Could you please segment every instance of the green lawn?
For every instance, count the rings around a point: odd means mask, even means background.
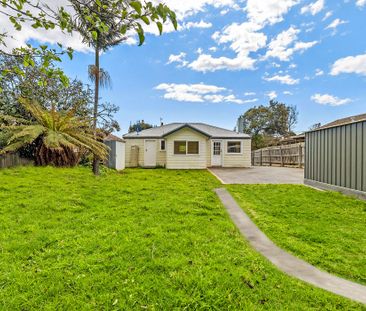
[[[332,192],[322,192],[303,186],[281,185],[234,185],[227,187],[237,201],[257,224],[275,243],[299,257],[322,269],[348,279],[361,283],[366,284],[366,202],[351,198]]]
[[[360,305],[313,287],[284,275],[251,249],[235,228],[212,190],[220,184],[206,171],[128,170],[120,174],[109,172],[98,178],[93,177],[88,169],[19,168],[0,171],[0,310],[221,310],[338,310],[363,309]]]

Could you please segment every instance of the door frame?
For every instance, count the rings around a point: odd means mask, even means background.
[[[211,166],[216,167],[222,167],[223,165],[223,140],[216,139],[211,141]],[[220,143],[220,155],[215,155],[214,152],[215,151],[214,148],[215,143]],[[218,160],[219,158],[219,163],[214,160]]]
[[[157,140],[155,139],[145,139],[144,142],[144,167],[150,167],[152,168],[157,166]],[[148,156],[148,151],[149,151],[152,153],[150,154],[151,158],[151,163],[148,163],[147,158],[148,160],[147,154]],[[152,144],[149,146],[153,146],[152,150],[153,151],[148,150],[148,144]]]

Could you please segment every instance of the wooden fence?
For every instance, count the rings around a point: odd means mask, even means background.
[[[270,147],[258,150],[252,152],[252,166],[289,166],[304,167],[305,160],[305,143],[300,143],[296,144],[286,145]]]
[[[33,160],[28,159],[20,157],[17,153],[9,153],[11,154],[0,155],[0,169],[4,168],[8,168],[18,166],[29,165],[33,164]]]

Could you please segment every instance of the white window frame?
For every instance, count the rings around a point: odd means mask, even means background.
[[[165,139],[163,139],[159,141],[159,149],[161,152],[165,152],[166,151],[167,143]],[[162,147],[162,142],[165,142],[164,145],[165,148],[164,149],[160,148]]]
[[[200,141],[194,140],[186,140],[182,139],[180,140],[174,140],[173,143],[173,155],[176,156],[198,156],[202,153],[200,153],[201,150],[200,145]],[[184,154],[175,154],[175,142],[182,142],[185,141],[186,145],[186,153]],[[198,144],[198,153],[188,153],[188,142],[197,142]]]
[[[226,140],[225,145],[225,154],[230,155],[243,155],[243,142],[242,140],[238,140],[232,139],[234,140]],[[238,152],[229,152],[228,150],[228,146],[229,142],[240,142],[240,150],[239,154]]]

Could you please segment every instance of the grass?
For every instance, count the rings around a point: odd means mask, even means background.
[[[312,264],[322,269],[345,278],[361,283],[366,285],[366,202],[344,196],[338,193],[318,191],[304,186],[282,185],[233,185],[227,187],[237,201],[259,227],[279,246]]]
[[[93,177],[87,169],[19,168],[0,171],[0,310],[262,310],[318,310],[363,309],[361,305],[303,283],[281,273],[254,251],[240,235],[232,223],[212,190],[220,184],[207,171],[127,170],[121,174],[109,172],[98,178]]]

